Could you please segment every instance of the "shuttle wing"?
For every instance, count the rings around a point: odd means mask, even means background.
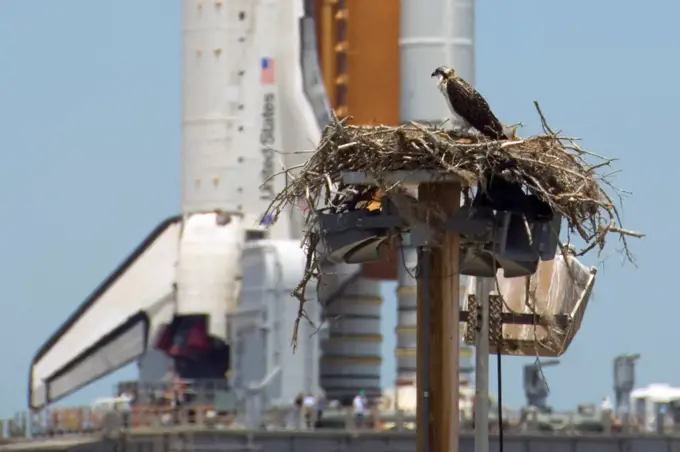
[[[173,301],[173,286],[175,282],[181,223],[180,217],[173,217],[166,220],[156,227],[128,258],[110,275],[40,349],[32,360],[29,380],[29,406],[33,409],[38,409],[67,395],[140,357],[146,350],[150,329],[159,322],[170,321],[160,316],[168,317],[170,310],[161,308]]]

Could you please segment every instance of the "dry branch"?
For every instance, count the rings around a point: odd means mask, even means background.
[[[524,188],[538,195],[566,219],[569,230],[577,233],[587,245],[575,255],[580,256],[595,248],[603,249],[608,234],[615,233],[622,239],[624,251],[628,260],[633,261],[626,242],[626,236],[641,237],[639,233],[622,228],[618,207],[611,196],[615,195],[621,198],[621,192],[597,171],[615,161],[583,150],[577,143],[578,139],[561,136],[550,128],[539,106],[535,103],[542,124],[543,134],[523,139],[492,141],[482,138],[458,137],[441,128],[412,123],[398,127],[382,126],[353,126],[335,118],[323,131],[321,142],[303,165],[298,165],[287,186],[270,205],[267,213],[276,218],[288,207],[299,206],[301,201],[316,208],[306,212],[307,233],[303,243],[307,253],[306,273],[294,294],[300,302],[300,317],[304,316],[305,288],[310,280],[318,276],[316,211],[327,209],[338,212],[367,188],[339,184],[344,172],[362,171],[370,174],[380,181],[383,174],[397,171],[430,170],[457,175],[471,187],[477,185],[484,187],[489,174],[522,184]],[[396,192],[394,184],[378,184],[387,197]],[[293,342],[297,336],[297,327]]]

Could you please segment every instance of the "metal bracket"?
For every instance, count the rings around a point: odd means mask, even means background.
[[[378,178],[368,172],[363,171],[349,172],[342,173],[342,183],[350,185],[377,185],[380,183],[394,184],[415,185],[426,183],[439,183],[454,182],[459,184],[463,187],[468,187],[468,181],[454,174],[447,174],[436,171],[426,170],[419,170],[407,171],[404,170],[387,173]]]
[[[405,215],[388,196],[384,196],[380,210],[361,209],[334,214],[319,213],[318,218],[322,241],[329,260],[336,263],[364,263],[378,260],[383,244],[396,233],[409,235],[410,246],[419,247],[438,247],[442,229],[458,232],[461,237],[461,274],[475,276],[493,276],[496,269],[502,268],[506,277],[528,276],[536,272],[540,260],[551,260],[555,254],[561,219],[557,214],[551,223],[527,223],[522,213],[497,211],[488,206],[474,205],[461,207],[457,213],[442,224],[434,225],[421,219],[407,221]],[[426,170],[396,171],[382,175],[378,178],[366,171],[342,173],[342,182],[349,185],[408,184],[415,186],[424,183],[448,182],[465,183],[459,176]]]
[[[569,328],[571,320],[570,316],[565,314],[552,315],[549,322],[541,315],[526,313],[521,313],[503,312],[503,308],[502,297],[496,294],[489,294],[489,344],[496,346],[507,342],[503,340],[502,329],[503,325],[542,325],[551,324],[556,326],[563,330]],[[465,323],[467,327],[464,342],[467,344],[475,344],[475,334],[480,330],[482,318],[481,309],[482,307],[475,294],[470,294],[468,298],[467,306],[468,310],[461,310],[459,314],[461,323]]]
[[[447,220],[445,224],[446,230],[458,233],[475,242],[487,242],[493,240],[492,233],[496,220],[491,211],[473,208],[469,206],[463,206],[455,215]],[[437,235],[435,231],[425,223],[416,225],[412,225],[410,229],[412,246],[437,246]]]
[[[383,230],[395,228],[403,228],[407,225],[398,215],[375,213],[364,209],[346,212],[338,214],[319,214],[319,219],[323,234],[328,234],[344,232],[354,229],[365,230]]]
[[[400,229],[404,232],[409,232],[413,233],[412,246],[421,246],[426,240],[430,243],[435,234],[433,230],[425,223],[414,225],[408,225],[396,212],[396,207],[387,199],[383,211],[370,211],[363,209],[335,214],[319,214],[322,232],[327,234],[347,231],[351,229],[371,230],[388,229]],[[451,218],[445,223],[445,228],[449,231],[455,231],[467,236],[473,236],[477,238],[492,240],[490,234],[496,221],[493,212],[464,206]]]
[[[505,312],[501,314],[501,320],[503,325],[540,325],[545,323],[542,316],[536,314],[524,313],[509,313]],[[477,328],[477,318],[478,314],[476,312],[477,306],[475,302],[474,308],[467,311],[463,310],[460,311],[460,322],[470,324],[473,328]],[[570,324],[570,317],[565,314],[559,314],[551,317],[551,323],[562,328],[567,328]]]
[[[529,232],[520,215],[504,212],[494,212],[488,209],[464,206],[444,223],[445,230],[458,232],[463,239],[463,250],[461,254],[461,274],[477,276],[493,276],[494,268],[503,268],[507,277],[525,276],[535,273],[539,259],[549,260],[554,257],[560,225],[560,217],[551,223],[529,225]],[[352,263],[358,263],[378,260],[380,243],[392,232],[409,233],[411,246],[438,247],[440,232],[426,222],[408,224],[397,212],[397,207],[386,197],[381,210],[373,211],[362,209],[335,214],[319,213],[318,219],[323,242],[332,262],[349,262],[349,254],[353,254]],[[360,251],[370,246],[366,253]]]

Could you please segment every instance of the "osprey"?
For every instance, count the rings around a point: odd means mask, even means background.
[[[473,128],[488,137],[496,140],[506,138],[504,127],[491,110],[485,99],[463,79],[457,76],[454,68],[440,66],[430,76],[439,78],[438,85],[456,121],[464,129]]]

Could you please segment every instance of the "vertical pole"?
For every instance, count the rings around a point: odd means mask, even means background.
[[[417,373],[418,398],[417,429],[420,440],[419,452],[430,452],[430,437],[428,433],[430,429],[430,394],[431,390],[430,361],[429,352],[430,348],[431,320],[431,295],[429,290],[424,290],[418,294],[417,345],[418,368]],[[427,246],[419,248],[419,265],[420,277],[424,284],[430,281],[431,277],[432,250]]]
[[[476,363],[475,368],[475,394],[474,417],[475,427],[474,431],[475,437],[475,452],[489,452],[489,426],[488,422],[489,408],[489,295],[494,282],[494,278],[476,278],[476,288],[475,292],[481,315],[479,319],[479,330],[476,335],[475,352]]]
[[[459,452],[459,362],[460,356],[459,311],[459,234],[446,231],[437,245],[420,254],[420,274],[418,280],[418,304],[417,379],[419,402],[427,398],[426,406],[418,410],[417,423],[418,452]],[[419,202],[433,206],[438,206],[442,213],[450,217],[458,211],[460,206],[460,185],[447,183],[422,184],[419,188]]]

